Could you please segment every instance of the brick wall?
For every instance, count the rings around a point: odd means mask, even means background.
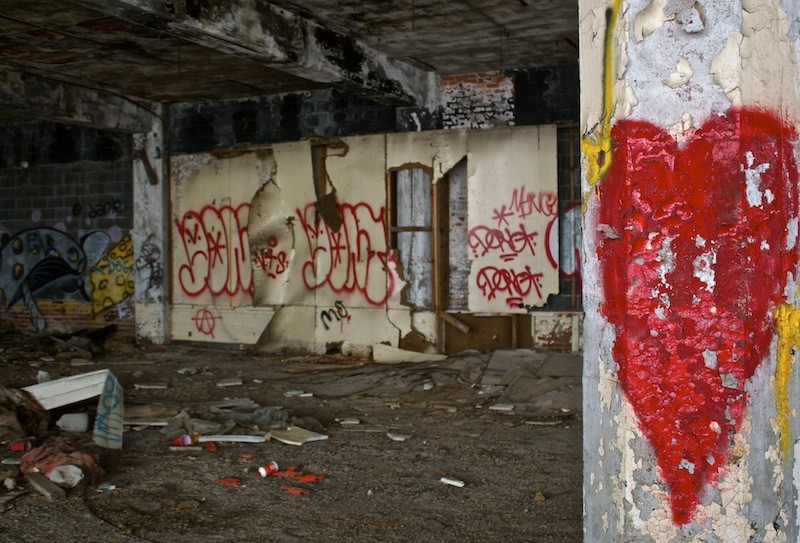
[[[132,226],[132,205],[131,139],[129,135],[50,123],[23,123],[0,126],[0,233],[0,311],[5,316],[15,315],[15,323],[30,327],[43,324],[47,330],[101,326],[113,321],[133,329],[132,306],[126,299],[130,289],[108,285],[107,279],[132,278],[132,256],[124,242]],[[96,264],[100,267],[95,272],[97,288],[91,284],[92,267]],[[30,293],[36,304],[26,303],[22,292]],[[53,301],[74,303],[68,306],[53,305]],[[23,313],[28,319],[18,318]]]
[[[497,71],[442,77],[443,115],[443,128],[485,128],[514,125],[514,79]]]
[[[314,136],[336,136],[393,131],[395,127],[395,108],[379,104],[352,94],[330,89],[318,91],[268,96],[250,99],[214,102],[173,104],[171,108],[171,149],[173,154],[193,153],[207,151],[215,147],[225,147],[241,143],[269,143],[298,140]]]

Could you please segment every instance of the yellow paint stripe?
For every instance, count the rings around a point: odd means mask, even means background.
[[[599,127],[592,133],[582,138],[581,146],[586,157],[588,170],[587,180],[590,186],[595,185],[605,174],[610,167],[612,155],[611,144],[611,119],[613,112],[613,86],[615,78],[614,69],[614,33],[621,6],[623,0],[614,0],[609,11],[604,42],[603,77],[603,93],[602,114]]]
[[[800,345],[800,309],[791,304],[784,304],[777,308],[775,317],[778,334],[777,361],[775,379],[775,390],[778,424],[780,435],[780,446],[784,459],[788,458],[791,446],[791,438],[789,420],[789,409],[788,384],[794,358],[793,349]]]

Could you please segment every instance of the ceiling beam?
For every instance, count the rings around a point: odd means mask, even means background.
[[[100,129],[128,132],[149,132],[153,124],[153,113],[146,103],[135,101],[118,95],[26,74],[10,71],[3,71],[0,67],[0,107],[20,119],[42,120],[87,126]]]
[[[261,0],[69,0],[75,3],[121,19],[165,32],[203,46],[241,56],[275,69],[319,83],[339,84],[383,103],[401,105],[414,105],[435,109],[438,105],[438,78],[435,74],[394,59],[356,40]]]

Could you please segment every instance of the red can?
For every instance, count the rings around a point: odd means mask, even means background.
[[[259,467],[258,472],[261,477],[266,477],[274,474],[279,471],[279,466],[275,461],[271,461],[271,462],[263,466]]]
[[[10,444],[9,448],[13,452],[24,452],[28,451],[31,447],[31,443],[28,441],[18,441]]]

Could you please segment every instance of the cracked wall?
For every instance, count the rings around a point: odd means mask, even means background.
[[[300,348],[322,353],[345,343],[364,346],[380,343],[396,346],[413,332],[431,344],[436,343],[436,318],[432,308],[405,303],[403,293],[409,278],[390,242],[394,216],[402,218],[407,210],[393,215],[387,194],[392,172],[417,168],[431,174],[422,190],[432,191],[434,185],[465,157],[474,164],[468,177],[470,216],[476,221],[470,236],[472,274],[467,279],[470,311],[525,312],[558,290],[558,268],[543,247],[556,215],[556,129],[552,126],[481,131],[452,130],[325,139],[277,144],[257,151],[232,151],[175,156],[172,161],[172,219],[173,339],[251,344],[264,340],[276,348]],[[409,200],[426,205],[413,213],[432,213],[430,199]],[[413,281],[431,281],[414,268]]]
[[[662,0],[609,1],[583,0],[580,7],[585,249],[584,477],[586,541],[797,541],[798,532],[796,459],[798,378],[794,366],[798,337],[796,225],[799,205],[798,182],[797,9],[780,0],[706,1]]]

